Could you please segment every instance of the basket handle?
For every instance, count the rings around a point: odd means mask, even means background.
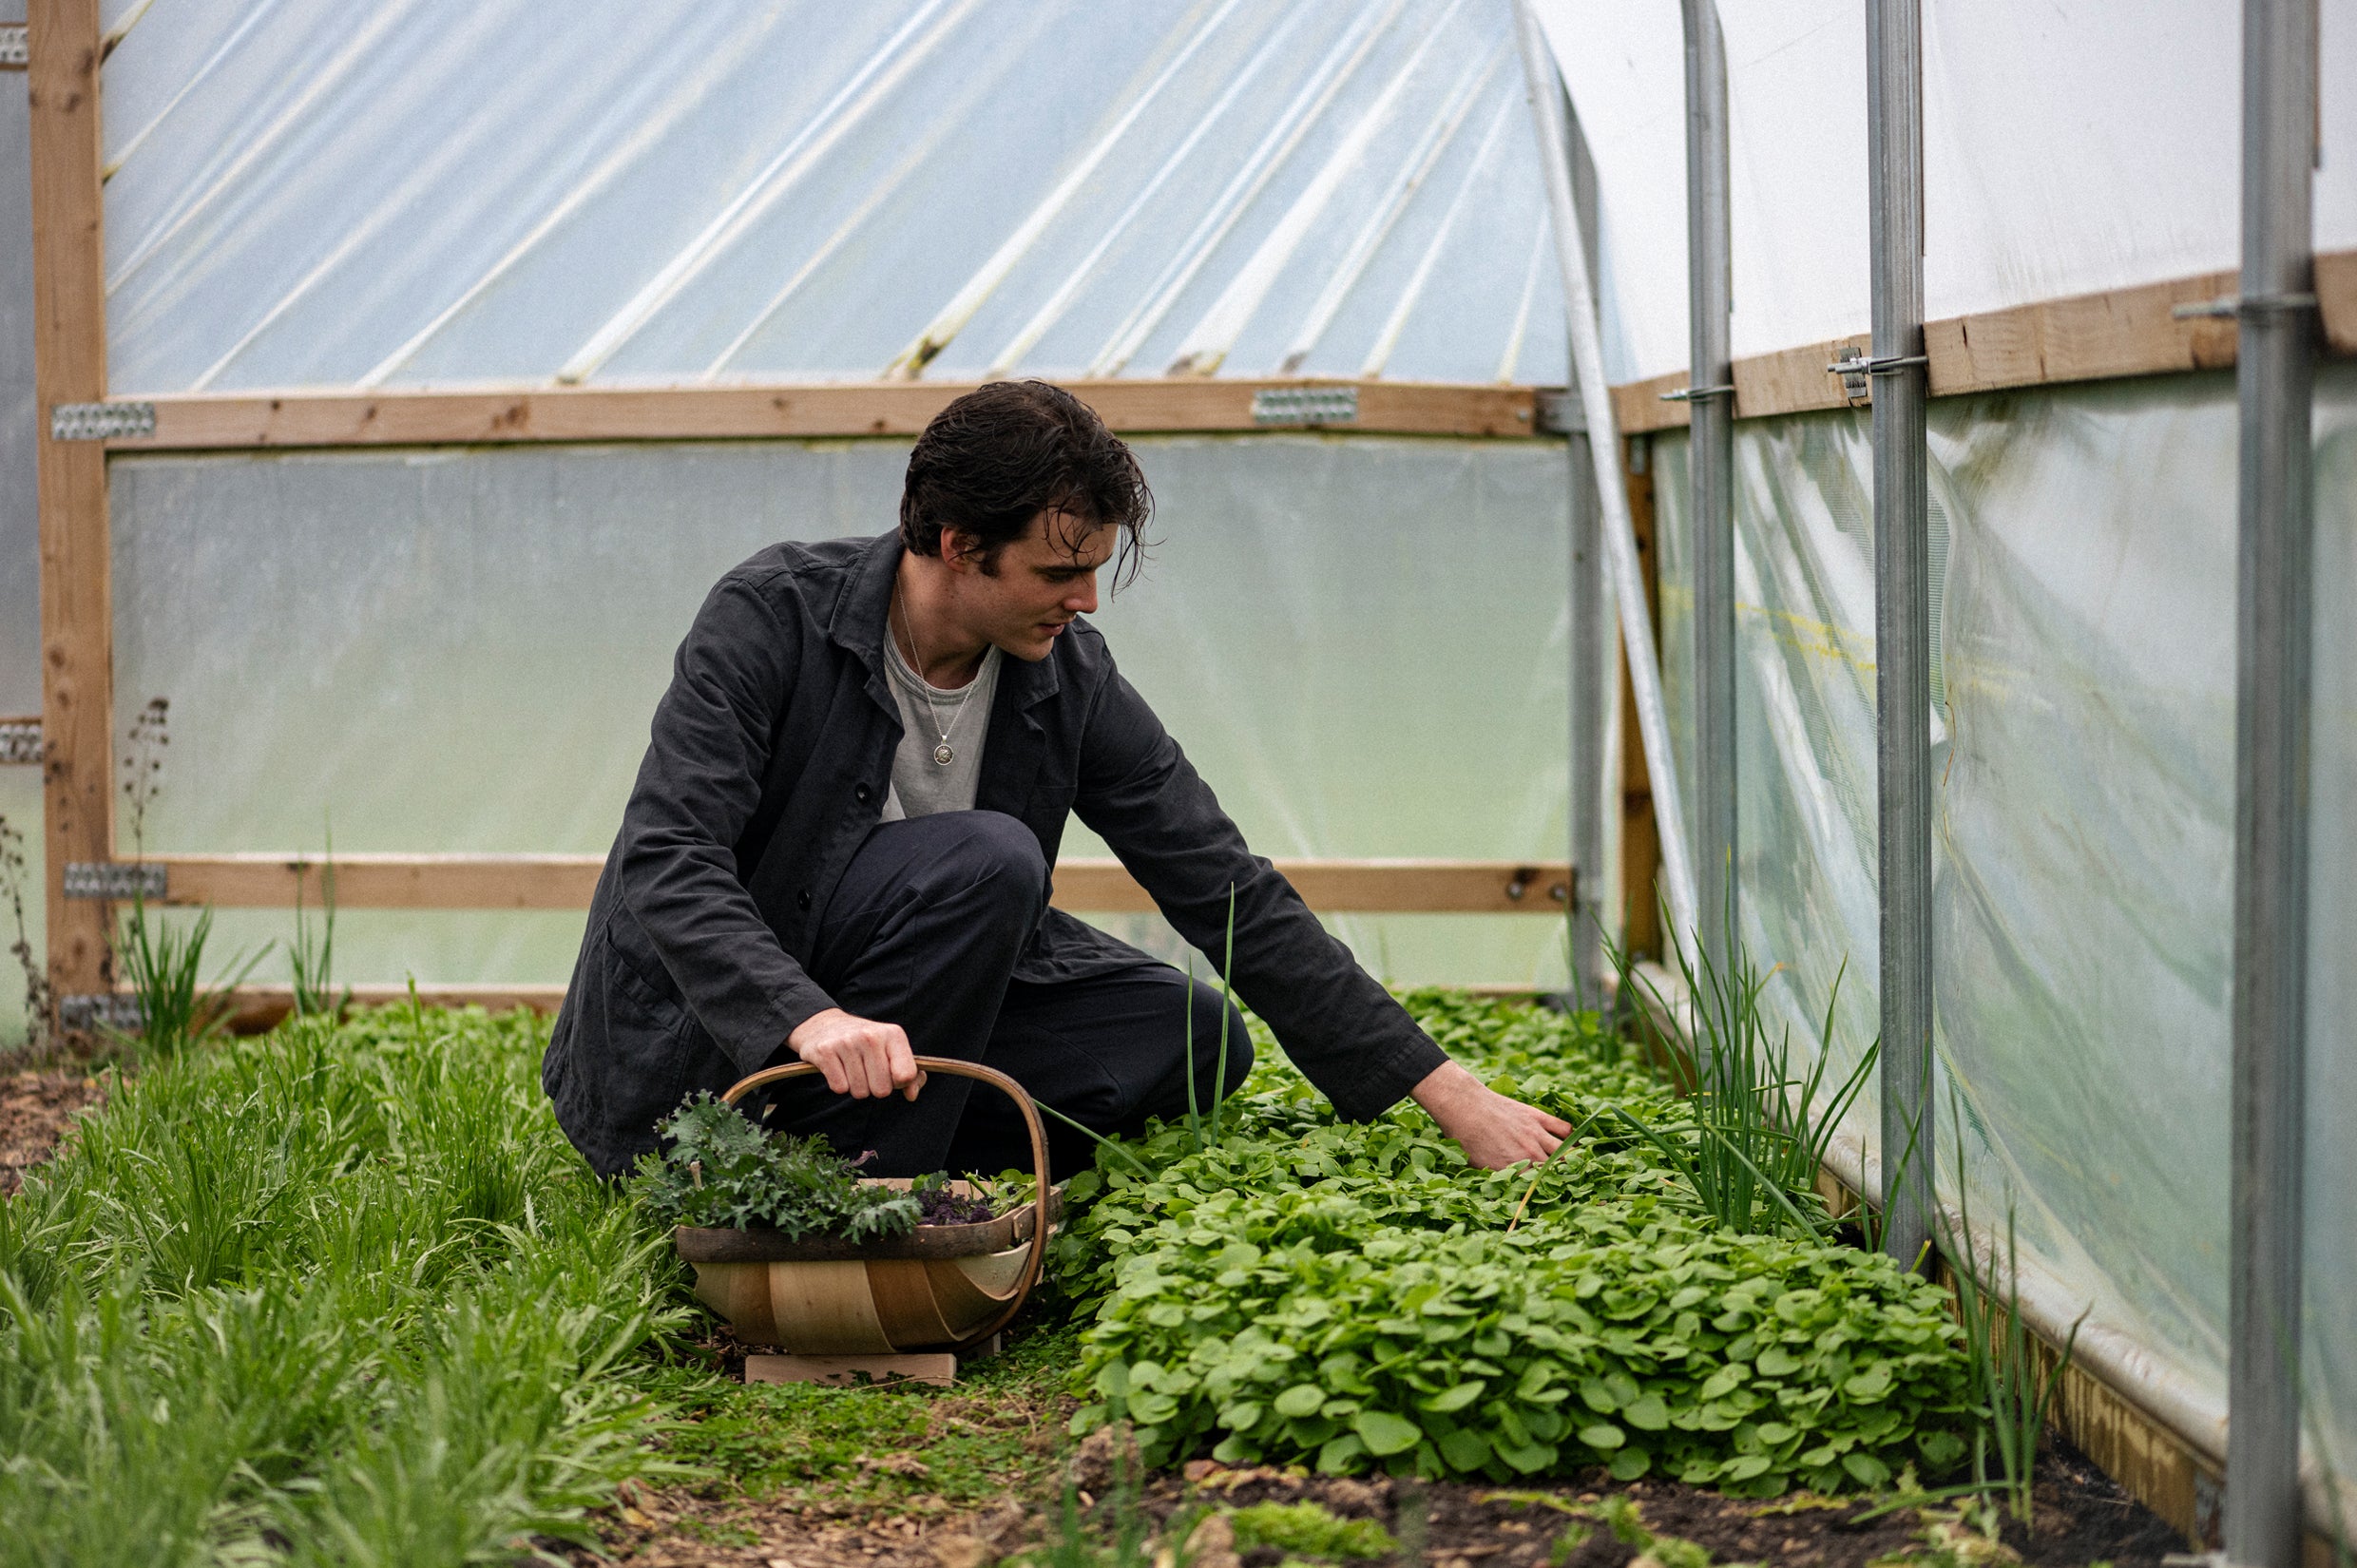
[[[1041,1276],[1049,1228],[1049,1191],[1050,1170],[1044,1128],[1030,1096],[1015,1079],[992,1068],[962,1061],[927,1056],[914,1057],[914,1065],[924,1072],[967,1078],[996,1087],[1014,1100],[1025,1122],[1031,1144],[1035,1174],[1034,1225],[1031,1244],[1018,1286],[1005,1310],[989,1325],[954,1344],[959,1351],[985,1341],[1006,1327],[1019,1311]],[[738,1081],[720,1099],[732,1107],[751,1091],[774,1082],[824,1071],[814,1063],[797,1061],[763,1069]]]

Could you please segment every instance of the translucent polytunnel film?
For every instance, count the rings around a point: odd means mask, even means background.
[[[768,542],[882,532],[895,521],[906,443],[834,442],[123,459],[114,468],[118,699],[124,725],[150,697],[168,698],[172,739],[148,834],[153,851],[312,850],[447,851],[604,852],[616,829],[675,646],[714,579]],[[1159,504],[1146,572],[1096,616],[1121,662],[1264,855],[1562,857],[1565,844],[1567,640],[1564,455],[1555,445],[1261,436],[1140,441],[1136,447]],[[552,983],[569,975],[580,916],[348,912],[337,928],[338,966],[348,979]],[[1369,967],[1397,979],[1562,984],[1563,926],[1543,916],[1428,916],[1338,921]],[[287,933],[284,913],[223,911],[219,930],[231,948]],[[1065,853],[1105,853],[1075,823]],[[1116,927],[1176,953],[1149,926]]]
[[[734,4],[410,0],[142,7],[125,2],[107,19],[129,29],[105,66],[109,374],[123,392],[483,381],[683,382],[915,374],[1311,373],[1481,382],[1559,374],[1564,333],[1506,0],[1310,0],[1276,8],[1239,0],[898,0],[852,6],[807,0]]]
[[[38,424],[34,385],[29,190],[25,180],[0,180],[0,718],[30,717],[41,711],[40,590],[35,449]],[[23,938],[36,967],[45,961],[43,823],[38,767],[0,763],[0,1050],[17,1042],[24,1029],[26,986],[23,964],[6,952]],[[27,101],[22,91],[0,91],[0,168],[24,169],[29,159]],[[22,869],[11,875],[6,863],[11,851],[24,856]]]
[[[2222,1409],[2226,1371],[2232,838],[2233,797],[2236,410],[2232,377],[2214,374],[1944,400],[1930,410],[1934,614],[1935,988],[1942,1188],[1993,1226],[2017,1215],[2023,1253]],[[1870,441],[1863,412],[1738,424],[1736,507],[1741,926],[1796,1039],[1810,1038],[1846,958],[1838,1045],[1847,1060],[1874,1036],[1877,944]],[[2357,827],[2357,373],[2334,366],[2319,378],[2307,1384],[2315,1430],[2341,1460],[2357,1448],[2357,1262],[2345,1198],[2357,1183],[2345,1132],[2357,1116],[2357,1006],[2347,962],[2357,947],[2357,870],[2345,850]],[[1692,637],[1684,444],[1657,439],[1665,638]],[[1691,657],[1664,650],[1681,731],[1690,729]],[[1871,1108],[1851,1128],[1875,1142]]]

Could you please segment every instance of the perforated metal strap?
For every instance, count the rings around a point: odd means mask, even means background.
[[[161,864],[114,862],[68,862],[64,869],[63,892],[68,898],[124,901],[138,898],[158,902],[166,898],[168,889],[167,868]]]
[[[137,996],[118,993],[62,996],[58,1002],[59,1023],[67,1031],[88,1031],[103,1027],[125,1033],[139,1033],[144,1026],[144,1009]]]
[[[153,402],[104,402],[59,404],[52,406],[50,413],[50,435],[53,440],[67,441],[153,437],[157,428],[157,411]]]
[[[1323,425],[1354,423],[1358,416],[1358,390],[1353,387],[1332,388],[1265,389],[1255,392],[1251,411],[1255,425]]]

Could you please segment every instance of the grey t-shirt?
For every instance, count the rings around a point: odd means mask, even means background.
[[[966,687],[952,691],[929,687],[908,663],[888,625],[885,642],[889,676],[904,726],[880,819],[887,822],[973,808],[1002,653],[996,645],[987,648],[976,675]],[[937,762],[935,753],[946,729],[952,755],[948,765]]]

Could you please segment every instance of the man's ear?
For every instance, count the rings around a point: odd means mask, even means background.
[[[945,526],[939,530],[937,546],[940,560],[953,571],[964,572],[973,569],[979,563],[980,558],[973,538],[966,532]]]

